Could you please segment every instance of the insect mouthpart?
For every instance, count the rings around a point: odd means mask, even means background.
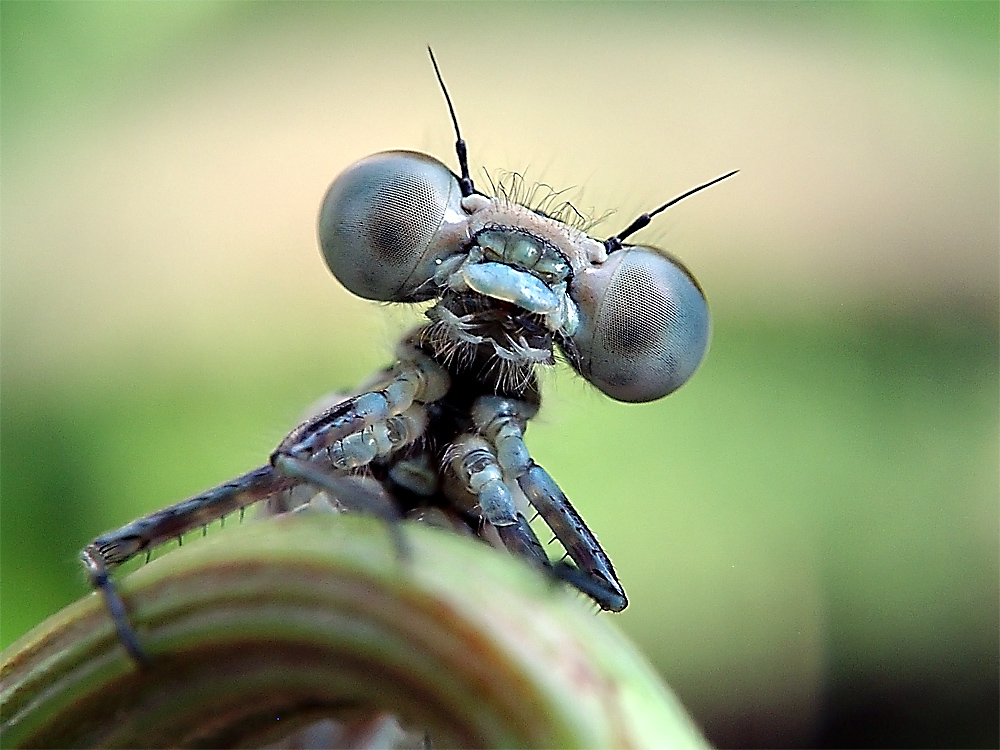
[[[489,227],[479,232],[474,238],[477,245],[483,249],[487,258],[494,259],[511,266],[529,271],[543,281],[550,284],[570,280],[572,272],[570,264],[559,250],[545,240],[521,228]]]
[[[514,304],[527,311],[538,314],[546,314],[554,312],[559,309],[560,302],[556,292],[531,273],[498,262],[484,262],[464,266],[460,269],[458,282],[479,293],[489,297]]]
[[[425,338],[430,347],[451,361],[463,347],[469,347],[467,354],[484,346],[489,348],[499,361],[521,366],[550,365],[554,363],[554,349],[553,332],[546,323],[546,316],[530,312],[515,304],[489,295],[469,290],[458,292],[449,289],[436,305],[427,310],[426,315],[433,323]]]
[[[429,317],[452,328],[457,337],[466,343],[481,344],[488,338],[505,350],[510,342],[521,348],[522,329],[538,329],[546,334],[541,350],[548,352],[543,358],[539,351],[528,358],[535,363],[551,361],[551,333],[569,336],[579,327],[579,314],[567,291],[573,269],[563,253],[551,243],[522,227],[509,227],[488,223],[472,233],[472,242],[464,246],[464,254],[441,262],[433,279],[442,291],[439,306],[444,305],[444,312],[439,316],[433,307]],[[484,331],[483,322],[495,319],[503,321],[501,326],[486,325],[490,332]],[[476,300],[456,299],[471,296]]]

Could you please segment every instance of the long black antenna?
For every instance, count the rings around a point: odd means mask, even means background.
[[[428,45],[428,51],[438,80],[444,95],[454,127],[456,135],[456,151],[461,172],[459,184],[463,197],[468,197],[474,193],[474,187],[469,171],[466,143],[461,136],[457,119],[450,97],[442,77],[432,50]]]
[[[702,190],[737,174],[739,170],[734,170],[692,189],[674,198],[652,211],[641,215],[637,218],[625,229],[614,236],[607,238],[603,243],[609,253],[622,248],[622,241],[632,234],[648,225],[653,217],[684,199]]]

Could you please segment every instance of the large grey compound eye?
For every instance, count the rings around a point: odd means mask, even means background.
[[[427,282],[434,276],[436,261],[459,251],[455,238],[461,232],[462,210],[460,204],[461,194],[457,180],[444,164],[427,155],[409,151],[388,151],[369,156],[348,167],[331,185],[324,199],[319,216],[319,239],[325,261],[338,280],[353,293],[364,298],[383,301],[416,301],[434,296],[434,290]]]
[[[575,276],[569,293],[580,309],[581,325],[572,340],[577,352],[569,358],[577,372],[607,395],[619,401],[642,402],[654,400],[673,392],[691,377],[706,353],[710,329],[708,307],[703,293],[692,276],[681,263],[664,252],[643,246],[627,246],[610,254],[606,262],[584,270]]]

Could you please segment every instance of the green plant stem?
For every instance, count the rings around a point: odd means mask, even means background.
[[[0,658],[0,711],[4,747],[77,747],[248,746],[268,743],[320,718],[376,710],[393,712],[408,726],[426,728],[438,747],[704,747],[704,740],[656,674],[604,616],[596,616],[584,601],[509,556],[452,533],[411,524],[403,529],[408,549],[403,557],[383,524],[368,518],[311,513],[276,518],[185,545],[119,580],[121,590],[151,665],[140,668],[125,654],[98,595],[90,594],[50,618],[5,651]]]

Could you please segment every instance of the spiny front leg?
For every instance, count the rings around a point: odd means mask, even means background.
[[[298,462],[311,461],[319,468],[340,474],[368,463],[376,457],[386,455],[418,439],[426,427],[426,411],[422,404],[441,397],[449,387],[448,374],[425,354],[404,343],[401,347],[401,360],[376,381],[377,389],[346,399],[296,428],[281,444],[272,456],[272,466],[261,467],[199,495],[136,520],[93,541],[82,553],[82,559],[93,581],[106,580],[108,570],[145,551],[247,506],[304,482],[312,484],[321,490],[331,490],[330,482],[317,479],[313,471],[300,471]],[[346,504],[365,493],[352,492],[350,487],[341,483],[331,494],[344,494]]]
[[[271,464],[254,470],[238,478],[175,505],[139,519],[97,538],[82,551],[81,558],[93,587],[101,592],[123,645],[138,662],[146,660],[127,615],[127,610],[110,577],[110,570],[134,556],[245,507],[302,484],[308,484],[337,498],[344,506],[388,518],[398,513],[384,494],[342,475],[413,442],[424,433],[427,417],[423,404],[441,398],[451,385],[446,371],[424,354],[404,341],[400,346],[400,361],[374,381],[369,391],[339,403],[296,428],[271,456]]]
[[[547,556],[525,517],[518,511],[510,488],[507,484],[493,447],[479,435],[463,434],[454,441],[446,452],[444,460],[447,469],[459,482],[462,487],[477,498],[478,506],[486,520],[495,528],[508,551],[546,568],[552,567]]]
[[[376,459],[387,457],[412,444],[425,435],[429,419],[426,404],[442,399],[451,386],[448,372],[422,351],[405,339],[398,346],[399,362],[366,384],[364,393],[342,401],[296,428],[271,455],[271,464],[278,472],[326,492],[348,509],[373,515],[386,521],[400,556],[405,557],[409,552],[396,522],[400,516],[400,510],[386,491],[372,480],[357,476],[342,476],[348,472],[366,466]]]
[[[185,533],[208,524],[236,510],[242,511],[250,505],[293,487],[298,481],[280,475],[269,466],[264,466],[247,473],[231,481],[169,507],[142,517],[114,531],[102,535],[89,544],[81,553],[81,559],[93,587],[100,591],[116,628],[120,640],[132,657],[141,663],[146,660],[134,630],[128,619],[126,607],[110,577],[110,570],[143,552],[180,537]]]
[[[532,460],[523,439],[525,424],[537,411],[537,405],[528,402],[496,396],[483,396],[477,399],[473,407],[474,422],[481,435],[495,448],[498,464],[504,476],[516,481],[527,498],[566,549],[570,557],[578,567],[556,566],[557,573],[592,598],[604,609],[617,612],[624,609],[628,602],[611,562],[594,535],[550,475]]]

